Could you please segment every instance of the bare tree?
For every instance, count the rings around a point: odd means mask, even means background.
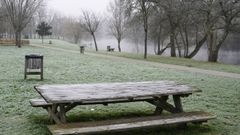
[[[2,6],[0,2],[0,21],[3,21],[5,15],[3,14],[5,14]]]
[[[124,11],[124,1],[120,0],[114,0],[114,1],[110,3],[109,11],[112,15],[110,21],[109,19],[110,27],[110,33],[117,39],[118,45],[118,49],[120,53],[121,51],[121,42],[123,39],[125,35],[126,30],[126,26],[127,20],[123,11]]]
[[[15,32],[16,46],[21,47],[21,34],[22,30],[26,27],[29,22],[30,22],[33,15],[40,6],[42,4],[43,0],[1,0],[1,4],[5,9],[7,13],[9,20]]]
[[[66,18],[62,16],[62,15],[57,12],[52,11],[52,15],[50,15],[51,17],[51,21],[48,23],[53,26],[52,33],[53,31],[53,37],[57,39],[64,39],[64,28],[63,30],[64,26],[65,22],[66,22]]]
[[[205,26],[205,30],[207,33],[208,56],[208,61],[213,62],[217,62],[218,58],[219,51],[222,46],[227,38],[230,32],[235,30],[240,23],[236,20],[239,20],[240,14],[240,0],[221,0],[217,1],[213,0],[203,0],[205,1],[200,1],[199,5],[200,5],[199,11],[206,21]]]
[[[129,39],[129,40],[134,43],[137,54],[140,53],[140,43],[142,39],[142,38],[144,35],[142,24],[140,21],[135,20],[133,19],[137,19],[139,18],[136,18],[129,20],[126,26],[127,28],[127,32],[126,30],[127,35],[130,35],[125,38]]]
[[[6,32],[6,13],[4,11],[2,5],[1,7],[1,2],[0,5],[0,32],[1,36],[0,34],[0,40],[3,36],[1,35]]]
[[[144,57],[146,60],[147,56],[147,51],[148,39],[149,17],[151,14],[151,10],[153,6],[153,3],[149,0],[125,0],[126,11],[129,16],[131,16],[132,13],[136,18],[136,16],[141,18],[141,22],[143,23],[144,33],[145,33],[144,38]]]
[[[93,38],[95,46],[96,51],[98,51],[98,48],[96,38],[95,33],[98,29],[100,25],[100,17],[95,14],[94,12],[90,11],[82,11],[83,16],[82,17],[82,26]]]
[[[169,35],[169,23],[167,21],[166,15],[164,14],[164,10],[163,10],[157,6],[156,6],[154,11],[152,12],[152,16],[150,18],[149,35],[150,39],[154,42],[154,50],[156,55],[162,55],[165,51],[167,49],[171,46],[168,45],[165,45],[165,41],[166,41]]]
[[[193,1],[179,1],[179,7],[182,15],[177,28],[176,32],[175,41],[176,44],[178,49],[179,57],[192,58],[197,54],[202,46],[203,46],[207,39],[207,35],[208,31],[206,30],[205,29],[205,23],[209,23],[207,22],[209,21],[202,17],[201,13],[199,13],[199,1]],[[182,53],[183,50],[183,55]]]
[[[169,30],[170,34],[170,39],[171,51],[171,55],[172,57],[176,57],[176,46],[175,42],[177,29],[179,25],[180,20],[181,20],[183,15],[182,13],[182,9],[180,5],[180,2],[183,0],[159,0],[161,1],[157,1],[158,5],[163,9],[169,24],[170,28]]]
[[[78,20],[74,18],[68,17],[68,19],[67,17],[64,25],[64,29],[65,35],[71,39],[75,44],[79,43],[80,39],[82,35],[82,30],[80,21],[78,21]]]

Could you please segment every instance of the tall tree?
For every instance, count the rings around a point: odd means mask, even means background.
[[[206,21],[205,27],[208,35],[207,35],[208,55],[208,61],[211,62],[217,62],[220,48],[224,45],[224,41],[226,40],[228,36],[231,31],[235,31],[236,27],[240,25],[239,21],[240,17],[240,0],[217,0],[219,1],[211,0],[203,0],[205,1],[200,1],[200,8],[199,10]]]
[[[95,14],[94,12],[90,11],[82,11],[82,26],[93,38],[95,46],[96,51],[98,51],[98,48],[96,39],[95,32],[99,29],[100,23],[100,17]]]
[[[65,21],[64,30],[65,33],[67,37],[71,39],[75,44],[79,43],[80,40],[82,35],[82,30],[80,21],[74,18],[69,17],[65,19],[68,19]]]
[[[176,46],[175,41],[178,25],[179,27],[179,23],[182,18],[182,9],[180,5],[180,2],[183,0],[155,0],[159,6],[163,9],[167,19],[170,27],[169,26],[170,39],[171,51],[171,55],[172,57],[176,57]]]
[[[37,32],[40,37],[41,35],[42,41],[42,45],[44,42],[44,36],[52,35],[52,32],[50,31],[52,28],[49,24],[45,22],[41,22],[37,27],[36,33]]]
[[[148,46],[147,48],[148,43],[148,39],[149,17],[151,13],[151,10],[153,6],[153,3],[149,0],[125,0],[126,12],[129,16],[134,15],[132,16],[139,17],[140,17],[142,24],[143,22],[144,34],[145,32],[144,39],[144,58],[147,59],[147,54]]]
[[[6,13],[4,11],[2,5],[1,7],[1,2],[0,5],[0,35],[1,33],[0,38],[2,38],[2,33],[5,33],[6,31]]]
[[[110,33],[117,39],[118,45],[118,49],[120,53],[121,51],[121,42],[123,39],[125,35],[126,30],[126,26],[127,20],[123,11],[124,11],[124,1],[120,0],[114,0],[114,1],[110,3],[109,10],[110,13],[111,11],[111,17],[109,21],[110,25],[109,28],[110,26]]]
[[[126,26],[127,28],[127,32],[126,30],[128,36],[127,37],[129,40],[130,38],[130,41],[134,43],[135,47],[137,53],[140,53],[140,45],[139,45],[142,40],[142,38],[144,35],[142,24],[140,21],[138,21],[137,22],[138,18],[135,18],[136,20],[133,19],[129,20]]]
[[[206,30],[205,29],[205,24],[209,22],[203,18],[201,13],[199,11],[199,1],[195,0],[191,1],[184,0],[186,1],[179,1],[179,7],[182,15],[177,28],[176,33],[175,42],[177,46],[179,55],[181,57],[189,58],[193,58],[199,51],[206,41],[207,39],[207,35],[208,31]],[[183,55],[182,53],[183,50]]]
[[[36,11],[41,5],[43,1],[44,0],[0,0],[1,4],[5,9],[7,13],[9,20],[15,32],[15,34],[16,46],[21,47],[21,33],[30,21],[32,19],[33,15]]]
[[[169,23],[167,21],[166,15],[164,14],[164,10],[163,10],[157,6],[156,6],[154,11],[152,12],[152,16],[150,18],[149,36],[151,40],[152,40],[154,44],[154,48],[155,54],[160,55],[162,55],[165,51],[166,50],[170,47],[169,45],[165,45],[165,42],[167,38],[169,35]]]

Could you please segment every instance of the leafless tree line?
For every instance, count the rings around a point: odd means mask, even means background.
[[[15,33],[16,44],[20,49],[21,45],[21,33],[23,30],[31,20],[34,14],[41,5],[43,2],[43,0],[1,0],[1,5],[6,14],[7,19],[8,19]]]
[[[212,62],[216,62],[218,58],[218,54],[220,49],[223,45],[230,32],[237,31],[239,30],[240,4],[239,0],[171,0],[125,0],[125,10],[130,19],[134,20],[141,21],[144,29],[145,35],[145,59],[147,55],[147,41],[151,40],[157,44],[157,50],[156,54],[161,54],[168,48],[170,48],[171,56],[173,57],[180,56],[178,57],[193,58],[205,43],[208,47],[208,60]]]
[[[158,56],[162,54],[168,49],[170,50],[170,55],[173,57],[178,57],[193,58],[205,44],[208,46],[209,61],[216,62],[218,58],[219,51],[230,32],[239,32],[240,0],[155,0],[115,0],[110,3],[108,9],[108,17],[101,17],[100,15],[90,11],[83,10],[79,17],[67,17],[53,11],[48,12],[42,4],[43,0],[2,0],[0,4],[0,22],[2,27],[0,27],[0,33],[15,33],[16,40],[21,38],[21,33],[28,34],[30,38],[36,38],[35,30],[38,23],[45,21],[53,27],[52,32],[53,34],[50,38],[69,40],[74,43],[78,43],[87,35],[91,36],[94,42],[96,51],[98,51],[97,37],[96,33],[100,30],[101,25],[105,21],[108,26],[109,30],[108,32],[116,39],[119,52],[122,52],[121,43],[124,38],[131,38],[136,45],[137,52],[139,52],[139,48],[138,44],[143,40],[144,48],[144,58],[147,58],[148,46],[149,42],[154,43],[156,48],[154,50]]]

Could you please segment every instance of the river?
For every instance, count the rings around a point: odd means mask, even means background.
[[[219,58],[218,60],[219,62],[227,64],[240,65],[240,34],[231,34],[227,40],[225,42],[219,53]],[[109,38],[111,37],[107,38],[104,38],[98,39],[98,44],[99,48],[105,50],[107,46],[110,46],[116,49],[117,49],[117,41],[113,38]],[[136,44],[128,40],[123,40],[122,44],[121,42],[122,51],[125,52],[133,53],[137,53],[137,46]],[[203,61],[207,61],[208,56],[207,49],[206,45],[205,45],[193,59]],[[148,49],[148,53],[151,54],[155,54],[154,51],[154,45],[150,43],[149,42]],[[138,52],[141,53],[143,53],[144,49],[143,44],[139,44],[138,46],[139,50]],[[166,52],[162,55],[169,56],[170,52],[170,50],[166,50]],[[92,47],[93,47],[93,43],[86,43]]]

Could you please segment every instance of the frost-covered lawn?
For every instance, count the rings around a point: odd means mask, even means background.
[[[192,59],[180,58],[174,58],[170,57],[153,55],[149,55],[147,60],[145,61],[157,62],[166,64],[181,65],[179,66],[193,67],[203,69],[220,71],[233,73],[237,73],[240,74],[240,66],[223,64],[221,63],[213,63],[201,61],[197,61]],[[117,52],[111,53],[113,52],[100,51],[99,53],[107,55],[111,55],[116,56],[128,58],[140,60],[144,60],[143,57],[145,56],[142,54],[122,53]]]
[[[121,61],[117,61],[85,55],[40,48],[26,46],[20,49],[13,46],[0,46],[0,135],[49,135],[46,125],[50,124],[47,117],[47,113],[42,108],[32,108],[29,103],[29,99],[40,97],[34,90],[32,86],[40,84],[71,84],[88,83],[111,82],[145,81],[160,80],[173,80],[185,84],[196,86],[204,91],[200,94],[195,94],[189,97],[184,100],[184,106],[186,111],[202,110],[211,112],[217,115],[217,119],[209,122],[210,123],[200,126],[190,125],[188,129],[182,130],[175,128],[157,128],[149,130],[134,131],[121,133],[123,134],[150,135],[211,135],[239,135],[240,129],[240,80],[236,80],[227,78],[214,77],[203,75],[164,69],[152,66],[132,63]],[[108,119],[113,119],[133,115],[145,115],[153,112],[154,107],[146,103],[132,103],[130,104],[121,104],[105,106],[100,105],[96,106],[86,106],[78,107],[68,114],[69,121],[90,121]],[[30,53],[40,53],[44,54],[44,76],[45,80],[41,82],[34,79],[23,81],[24,55]],[[61,44],[61,47],[67,49],[72,47]],[[91,112],[92,108],[96,110]],[[56,44],[52,46],[58,46]]]
[[[148,57],[147,61],[157,62],[166,64],[181,65],[179,66],[193,67],[210,70],[222,71],[224,72],[239,73],[240,75],[240,66],[223,64],[221,63],[212,63],[201,61],[191,60],[193,59],[177,58],[168,57],[153,55],[148,55]],[[144,60],[143,57],[144,57],[142,53],[138,54],[129,53],[121,52],[123,53],[115,52],[106,52],[105,50],[101,50],[97,53],[108,55],[110,55],[128,58],[140,60]],[[60,48],[64,49],[69,50],[79,51],[79,47],[78,45],[69,43],[64,41],[58,40],[52,40],[54,44],[50,45],[46,44],[45,46],[48,46]],[[31,40],[31,42],[39,45],[40,43],[41,45],[41,40]],[[93,52],[95,53],[94,49],[90,49],[89,47],[85,49],[89,52]],[[49,40],[46,40],[45,43],[48,43]]]

